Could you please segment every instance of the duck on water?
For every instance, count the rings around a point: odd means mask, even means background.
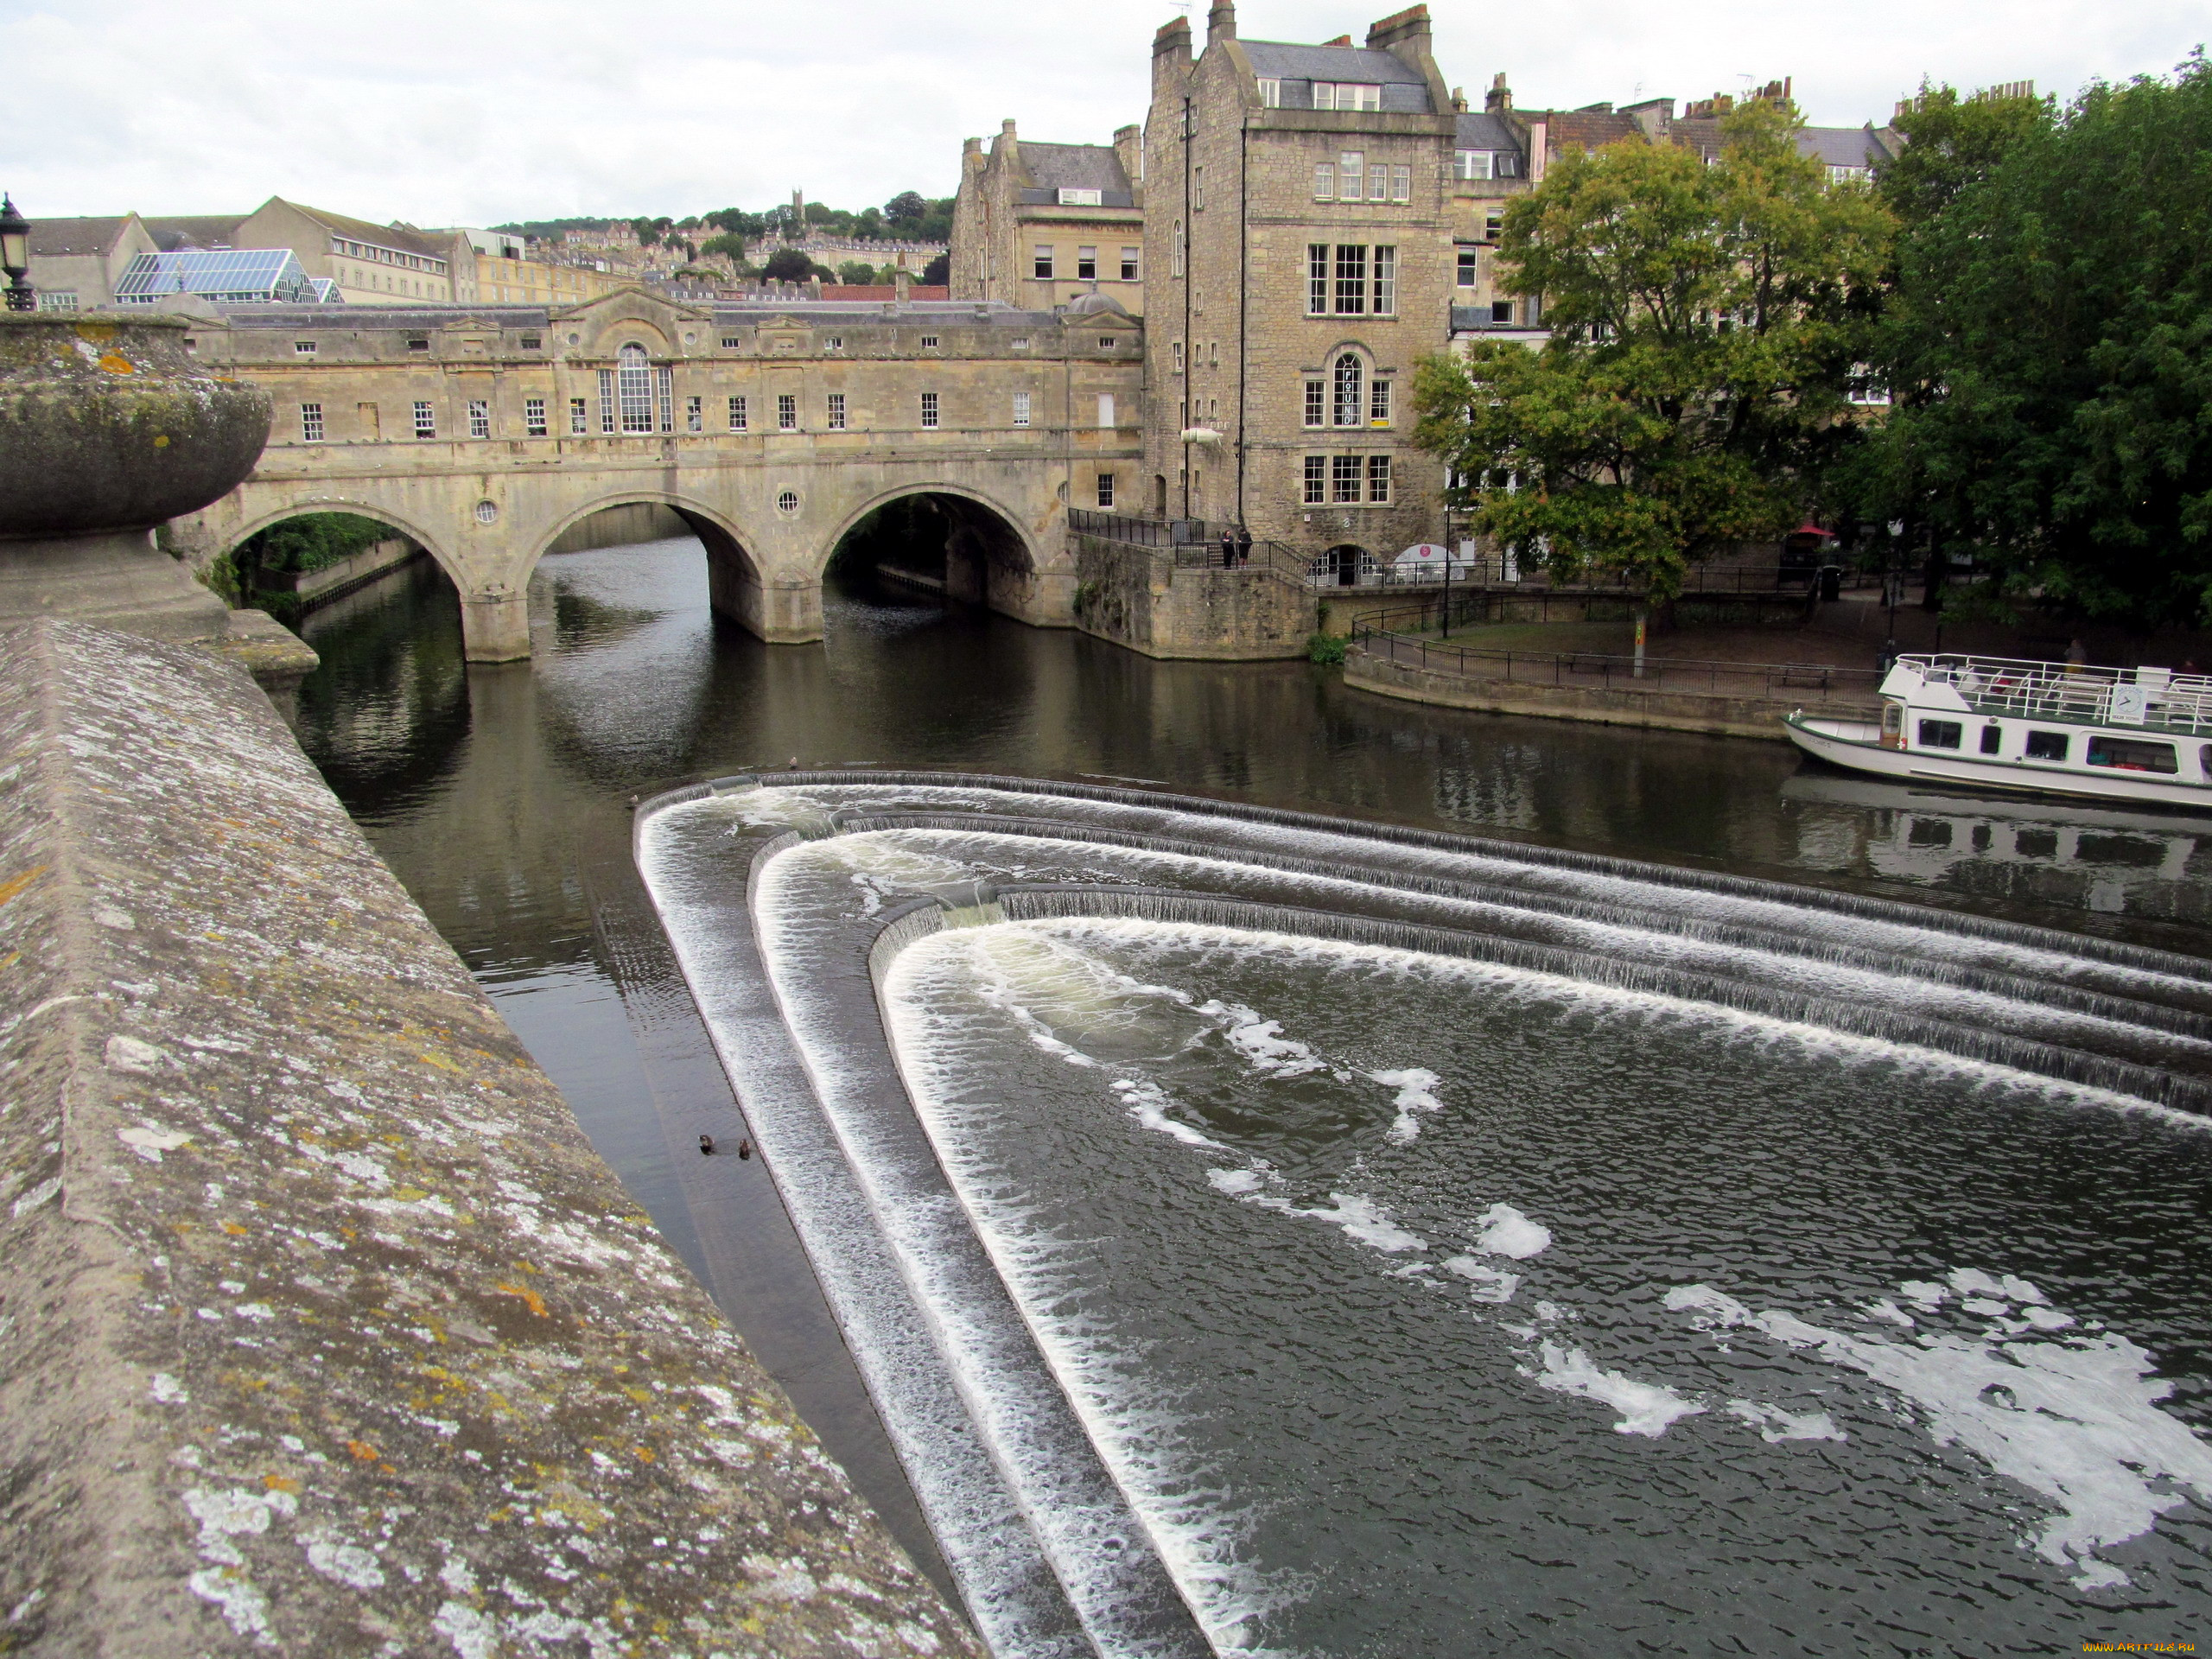
[[[1955,655],[1908,654],[1899,657],[1879,688],[1883,706],[1879,722],[1806,715],[1801,709],[1784,717],[1789,736],[1801,749],[1832,764],[1878,775],[2044,795],[2158,804],[2212,812],[2212,677],[2149,666],[2125,669],[2074,663]]]

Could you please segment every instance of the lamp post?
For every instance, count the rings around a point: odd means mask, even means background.
[[[0,269],[3,269],[10,279],[5,307],[9,311],[25,312],[36,309],[35,293],[28,281],[29,225],[9,197],[0,194]]]

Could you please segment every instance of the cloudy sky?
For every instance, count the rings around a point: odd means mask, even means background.
[[[10,71],[0,145],[0,183],[29,215],[246,211],[273,193],[378,221],[484,225],[518,218],[760,208],[802,187],[810,198],[858,208],[910,188],[945,195],[956,186],[959,142],[1013,117],[1030,137],[1096,142],[1144,113],[1151,33],[1180,9],[1170,0],[804,0],[774,6],[722,0],[394,0],[340,7],[283,0],[0,0],[0,60]],[[2088,79],[2164,73],[2212,32],[2204,0],[1860,0],[1827,6],[1724,0],[1679,7],[1626,0],[1557,0],[1529,7],[1431,0],[1440,66],[1474,96],[1503,70],[1523,107],[1702,95],[1789,74],[1810,120],[1826,124],[1879,120],[1925,76],[1968,87],[2023,78],[2069,96]],[[1252,38],[1315,41],[1363,29],[1388,0],[1348,10],[1339,0],[1245,0],[1239,30]]]

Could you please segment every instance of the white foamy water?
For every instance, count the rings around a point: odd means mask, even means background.
[[[1477,1249],[1484,1253],[1522,1260],[1539,1255],[1553,1243],[1550,1231],[1511,1205],[1502,1202],[1491,1205],[1478,1218],[1481,1230],[1475,1242]]]
[[[2092,1589],[2126,1586],[2128,1574],[2094,1552],[2148,1533],[2160,1515],[2189,1503],[2182,1486],[2212,1503],[2212,1446],[2157,1405],[2172,1392],[2171,1381],[2152,1376],[2152,1356],[2124,1337],[2110,1332],[2069,1341],[2012,1337],[1993,1328],[1978,1336],[1935,1332],[1911,1342],[1880,1340],[1827,1329],[1778,1311],[1757,1312],[1707,1284],[1670,1288],[1663,1303],[1709,1328],[1753,1328],[1783,1344],[1864,1374],[1904,1395],[1925,1414],[1927,1430],[1938,1444],[1958,1444],[2057,1509],[2036,1541],[2044,1559],[2073,1569],[2075,1585]],[[2024,1281],[1961,1268],[1950,1277],[1969,1287],[1999,1287],[2038,1305],[2043,1293]]]
[[[1396,1115],[1387,1134],[1393,1145],[1409,1146],[1420,1136],[1421,1114],[1440,1112],[1443,1105],[1434,1092],[1440,1081],[1436,1074],[1421,1067],[1374,1071],[1368,1074],[1372,1080],[1397,1090],[1393,1102]]]
[[[1706,1408],[1663,1384],[1644,1382],[1593,1365],[1582,1348],[1567,1349],[1546,1340],[1537,1344],[1541,1370],[1523,1370],[1542,1389],[1588,1399],[1612,1408],[1619,1416],[1613,1427],[1617,1433],[1656,1438],[1681,1418],[1701,1414]]]

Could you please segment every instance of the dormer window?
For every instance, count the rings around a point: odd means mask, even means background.
[[[1098,188],[1062,188],[1058,190],[1058,204],[1063,206],[1103,206],[1103,190]]]
[[[1281,84],[1279,78],[1260,78],[1257,84],[1262,107],[1277,108],[1281,106]]]
[[[1342,111],[1379,111],[1381,90],[1380,85],[1314,81],[1313,85],[1313,107],[1318,110],[1332,110]]]
[[[1455,153],[1455,176],[1460,180],[1487,181],[1493,177],[1493,156],[1491,152],[1461,149]]]

